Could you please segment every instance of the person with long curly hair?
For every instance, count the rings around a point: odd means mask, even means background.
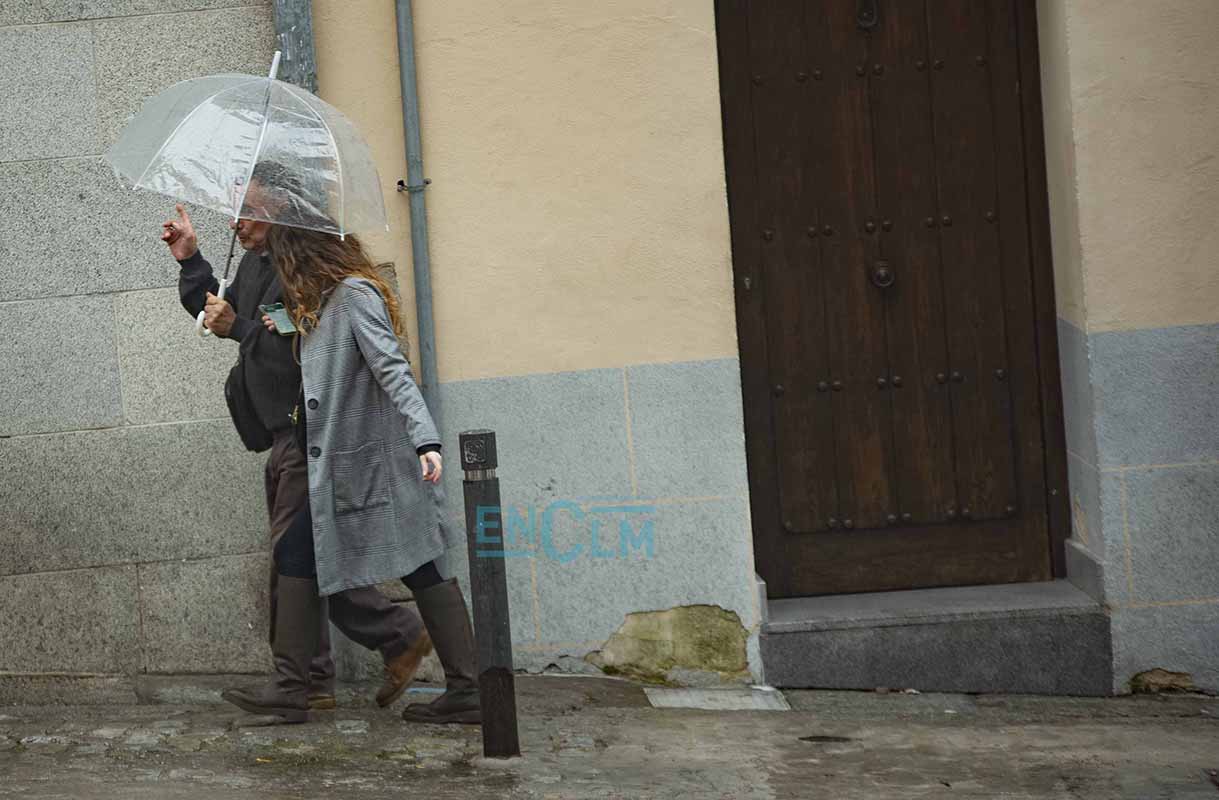
[[[177,205],[177,216],[163,223],[162,239],[181,267],[179,286],[182,303],[194,320],[202,310],[208,330],[237,344],[237,358],[225,383],[224,393],[235,428],[247,450],[267,453],[263,477],[272,550],[308,498],[307,459],[297,446],[290,414],[300,394],[301,372],[294,354],[293,340],[259,324],[260,306],[282,302],[282,289],[265,243],[273,225],[266,220],[283,214],[287,202],[300,195],[301,183],[295,173],[276,161],[262,160],[252,172],[244,199],[243,216],[229,223],[246,254],[224,301],[217,297],[219,286],[211,265],[201,254],[193,221],[184,206]],[[405,607],[396,605],[374,587],[349,589],[325,599],[318,625],[318,643],[308,676],[308,705],[313,710],[335,709],[335,664],[331,653],[329,607],[344,607],[336,618],[344,622],[343,634],[381,654],[386,678],[374,696],[380,706],[393,704],[405,689],[405,673],[413,662],[410,633],[419,626]],[[281,632],[291,633],[291,627],[278,627],[278,571],[272,562],[268,571],[269,643],[273,657],[279,650]],[[276,657],[272,663],[277,677],[295,686],[301,681],[291,665]]]
[[[298,621],[283,653],[305,676],[318,626],[310,623],[319,612],[319,596],[332,596],[349,589],[400,579],[412,590],[418,608],[402,678],[408,684],[423,657],[434,647],[445,671],[446,691],[434,701],[409,705],[402,714],[407,721],[476,723],[481,722],[472,624],[457,580],[443,580],[435,564],[447,545],[440,482],[443,466],[439,434],[413,376],[400,342],[404,326],[397,300],[358,238],[276,224],[268,235],[268,248],[284,292],[287,307],[298,330],[297,349],[303,378],[297,413],[298,444],[307,458],[309,499],[274,549],[282,604],[292,603],[289,617]],[[257,690],[227,690],[225,699],[252,713],[276,714],[294,722],[308,717],[304,686],[284,686],[282,681]],[[331,607],[331,617],[342,628],[342,607]]]

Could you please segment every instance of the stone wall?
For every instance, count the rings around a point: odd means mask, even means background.
[[[144,99],[180,79],[225,71],[264,73],[275,43],[270,4],[248,0],[104,0],[86,3],[7,0],[0,4],[0,286],[0,401],[0,639],[0,674],[25,686],[33,675],[113,676],[160,673],[264,671],[266,664],[266,527],[260,457],[244,452],[228,419],[221,386],[236,353],[233,342],[199,339],[176,298],[176,266],[159,240],[159,224],[173,208],[166,199],[124,189],[100,157]],[[199,213],[203,252],[219,262],[228,248],[224,219]]]
[[[1126,690],[1133,675],[1157,668],[1191,674],[1198,685],[1219,688],[1219,366],[1219,261],[1216,256],[1219,208],[1219,53],[1213,45],[1219,6],[1210,0],[1044,0],[1038,3],[1063,380],[1075,525],[1067,549],[1072,579],[1111,608],[1113,631],[1115,690]]]

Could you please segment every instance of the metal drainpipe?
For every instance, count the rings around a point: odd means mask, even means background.
[[[317,94],[317,79],[316,56],[312,23],[312,0],[274,0],[273,9],[276,32],[279,40],[279,49],[283,54],[279,78],[303,88],[312,93]]]
[[[399,191],[407,191],[409,198],[412,256],[421,368],[416,376],[425,400],[436,424],[440,429],[440,417],[432,294],[426,208],[424,188],[430,182],[423,177],[423,168],[413,20],[411,0],[396,0],[397,34],[407,169],[406,182],[399,181]]]

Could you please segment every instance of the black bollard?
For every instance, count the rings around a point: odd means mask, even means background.
[[[491,430],[473,430],[460,433],[459,441],[464,478],[463,482],[474,628],[477,647],[483,742],[485,757],[506,758],[520,755],[516,710],[510,623],[503,545],[499,483],[495,473],[497,462],[495,435]]]

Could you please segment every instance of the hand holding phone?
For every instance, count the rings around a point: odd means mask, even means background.
[[[298,330],[294,324],[289,314],[282,303],[276,303],[268,305],[260,305],[259,308],[271,321],[274,330],[281,335],[286,336],[294,334]]]

